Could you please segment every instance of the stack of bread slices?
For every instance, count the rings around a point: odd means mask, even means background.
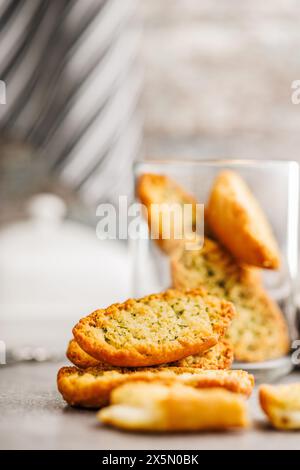
[[[172,237],[165,239],[160,221],[151,214],[151,204],[192,204],[189,223],[194,226],[196,214],[196,200],[175,182],[164,175],[144,174],[138,179],[137,196],[148,210],[147,217],[150,229],[156,229],[160,235],[156,241],[161,249],[170,259],[173,288],[138,299],[132,299],[96,311],[79,321],[73,329],[73,338],[68,345],[67,356],[74,366],[60,369],[57,380],[59,391],[69,405],[100,409],[98,416],[101,422],[125,429],[161,431],[242,428],[248,425],[246,398],[252,393],[254,377],[243,370],[229,370],[234,357],[240,361],[263,361],[284,355],[288,352],[289,341],[286,324],[282,312],[263,287],[259,268],[278,269],[280,262],[279,250],[263,212],[243,180],[234,172],[224,171],[215,179],[205,213],[206,232],[208,236],[196,241],[200,248],[187,249],[185,241]]]
[[[105,309],[98,310],[80,320],[73,330],[74,339],[69,342],[67,356],[76,366],[62,368],[58,374],[58,389],[70,405],[102,409],[99,414],[101,421],[125,428],[150,430],[202,429],[236,427],[244,427],[248,423],[245,399],[252,391],[254,380],[252,376],[243,371],[228,370],[233,359],[232,348],[224,336],[235,314],[234,306],[229,302],[209,294],[203,288],[191,290],[170,290],[135,300],[130,299],[121,304],[115,304]],[[204,413],[209,408],[215,412]]]

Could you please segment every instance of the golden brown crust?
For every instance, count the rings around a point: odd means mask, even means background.
[[[300,429],[300,383],[293,383],[291,384],[287,384],[274,386],[270,385],[261,385],[259,389],[259,399],[261,407],[274,427],[278,429],[284,429],[288,430],[293,429]]]
[[[137,381],[171,383],[175,381],[181,383],[197,388],[221,387],[234,392],[249,396],[252,391],[254,383],[253,376],[244,371],[226,370],[215,370],[207,371],[195,368],[179,367],[169,367],[134,369],[127,369],[123,368],[106,370],[102,368],[95,367],[84,370],[81,370],[75,367],[64,367],[59,370],[57,378],[58,389],[67,403],[73,406],[77,406],[97,408],[107,405],[111,391],[115,388],[124,383]]]
[[[261,281],[256,269],[252,269],[239,265],[229,253],[215,242],[206,238],[202,249],[197,251],[183,251],[172,258],[171,264],[173,284],[176,288],[191,288],[204,287],[210,292],[232,302],[235,306],[237,313],[227,333],[227,337],[233,345],[235,359],[239,361],[257,362],[284,356],[289,351],[289,337],[286,323],[282,313],[277,305],[269,296],[261,285]]]
[[[75,367],[64,367],[59,370],[57,377],[57,383],[58,389],[67,403],[72,406],[79,406],[89,408],[96,408],[104,406],[108,403],[111,390],[116,386],[122,383],[126,373],[131,373],[125,369],[118,369],[106,370],[101,367],[95,367],[84,370],[79,369]]]
[[[183,190],[182,187],[166,175],[152,174],[148,173],[146,174],[142,174],[138,179],[136,187],[136,193],[138,198],[145,207],[147,211],[147,219],[149,227],[154,233],[158,233],[158,238],[155,240],[159,247],[167,254],[171,254],[183,243],[183,239],[176,239],[175,234],[176,233],[174,225],[171,225],[171,229],[170,238],[166,239],[163,235],[163,229],[161,217],[160,213],[155,213],[151,210],[152,204],[160,205],[163,204],[167,205],[178,204],[180,210],[183,204],[192,204],[192,219],[188,221],[193,230],[196,222],[196,206],[197,202],[195,198]]]
[[[248,426],[247,407],[245,401],[242,397],[223,389],[198,390],[179,384],[152,384],[140,382],[133,384],[124,384],[113,391],[111,399],[112,405],[100,411],[97,416],[101,422],[124,429],[131,430],[154,431],[187,431],[234,428],[242,428]]]
[[[209,295],[202,289],[183,291],[169,290],[163,293],[150,295],[138,300],[130,299],[122,304],[115,304],[104,310],[98,310],[80,321],[73,329],[74,337],[82,349],[92,356],[100,360],[116,366],[131,367],[142,367],[176,361],[188,356],[202,353],[214,346],[227,330],[234,315],[234,309],[231,303],[225,301]]]
[[[217,344],[210,349],[206,351],[201,355],[189,356],[176,362],[167,364],[166,367],[195,367],[208,370],[228,369],[231,367],[233,360],[233,348],[229,341],[222,338]],[[79,346],[77,342],[73,339],[69,343],[67,354],[68,359],[76,366],[82,369],[98,366],[99,367],[103,367],[107,369],[114,367],[106,363],[99,361],[88,354]]]
[[[85,369],[89,367],[95,367],[95,366],[108,368],[110,366],[106,363],[98,360],[91,356],[82,349],[78,344],[75,339],[69,340],[68,348],[66,352],[67,358],[76,366],[82,369]]]
[[[210,370],[194,369],[196,372],[190,377],[183,380],[185,384],[197,388],[209,388],[220,387],[235,393],[241,394],[247,397],[251,395],[254,385],[254,376],[243,370]]]
[[[278,247],[270,226],[258,202],[242,178],[236,173],[232,171],[223,171],[217,177],[212,188],[208,204],[207,213],[207,217],[210,228],[216,237],[236,258],[240,262],[259,267],[273,269],[277,269],[280,264],[280,256]]]
[[[230,369],[233,361],[233,347],[229,341],[222,338],[218,343],[209,350],[202,354],[198,355],[189,356],[174,363],[169,364],[169,366],[186,367],[195,367],[206,370],[225,370]]]

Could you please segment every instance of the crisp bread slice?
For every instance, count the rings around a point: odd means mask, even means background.
[[[123,383],[139,381],[154,382],[171,383],[175,381],[181,383],[197,388],[204,388],[219,387],[248,396],[251,394],[254,384],[253,376],[244,371],[232,370],[206,370],[194,368],[180,367],[166,367],[138,369],[133,369],[119,368],[106,370],[101,367],[93,367],[85,370],[81,370],[75,367],[64,367],[59,370],[57,380],[58,389],[67,403],[73,406],[79,406],[91,408],[95,408],[104,406],[108,404],[111,391]]]
[[[222,339],[213,347],[202,354],[198,354],[191,356],[189,356],[176,362],[169,363],[168,366],[196,367],[208,370],[223,369],[228,369],[231,367],[233,360],[233,348],[229,341]],[[76,366],[82,369],[95,366],[107,368],[114,368],[108,364],[98,360],[86,353],[78,344],[75,339],[69,341],[66,357]]]
[[[234,315],[234,308],[231,303],[210,295],[203,289],[182,291],[172,290],[138,299],[130,299],[121,304],[115,304],[104,310],[98,310],[80,321],[73,329],[74,337],[82,349],[95,358],[115,366],[132,367],[141,367],[166,363],[176,361],[188,356],[202,353],[214,346],[224,334],[228,328]]]
[[[206,216],[210,229],[218,241],[222,243],[232,254],[239,262],[263,268],[276,269],[280,266],[280,255],[278,246],[266,217],[259,203],[244,180],[236,172],[227,170],[219,174],[213,184],[207,207]]]
[[[196,389],[177,383],[169,384],[137,382],[124,384],[113,391],[111,398],[111,406],[103,409],[98,413],[98,418],[101,422],[121,429],[147,431],[172,431],[221,430],[231,428],[243,428],[248,425],[247,404],[241,396],[220,388],[204,389]]]
[[[289,349],[289,339],[287,326],[283,315],[277,304],[273,301],[262,286],[260,276],[256,268],[247,268],[237,263],[235,259],[223,248],[216,242],[206,238],[202,249],[177,252],[172,259],[171,266],[173,283],[173,287],[182,289],[204,287],[211,293],[232,302],[236,309],[236,315],[226,335],[233,345],[235,359],[241,361],[254,362],[277,358],[286,354]]]

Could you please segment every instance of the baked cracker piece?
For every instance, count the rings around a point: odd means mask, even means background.
[[[166,175],[153,174],[147,173],[142,175],[137,179],[136,191],[137,197],[147,210],[147,219],[149,227],[153,233],[158,234],[155,240],[161,249],[167,254],[174,252],[183,242],[184,236],[178,240],[175,223],[180,223],[180,217],[171,218],[170,236],[165,239],[164,232],[164,227],[162,223],[162,214],[170,215],[172,212],[175,214],[182,210],[184,204],[190,204],[191,208],[190,217],[187,217],[186,223],[178,228],[183,232],[183,227],[189,232],[193,231],[196,224],[197,202],[195,198],[186,192],[183,188]],[[151,209],[154,203],[158,208],[157,212]],[[165,228],[167,228],[167,222]]]
[[[280,255],[278,246],[268,222],[262,209],[243,179],[236,172],[227,170],[220,173],[214,182],[209,199],[206,214],[207,220],[210,228],[215,237],[230,251],[239,262],[263,268],[276,269],[280,266]]]
[[[179,251],[172,257],[171,266],[173,285],[176,289],[180,289],[204,287],[211,293],[232,302],[236,310],[236,315],[226,335],[233,346],[235,359],[239,361],[252,362],[257,362],[280,357],[286,354],[289,349],[289,339],[287,326],[283,315],[277,304],[273,301],[261,285],[261,280],[256,268],[251,268],[240,265],[232,256],[215,241],[205,238],[203,249],[197,250],[183,250]]]
[[[283,315],[278,305],[273,301],[265,290],[259,285],[240,285],[233,289],[230,296],[237,309],[237,314],[235,319],[228,331],[227,336],[233,345],[235,358],[240,361],[253,362],[263,361],[284,356],[289,352],[290,344],[287,325]]]
[[[248,425],[247,406],[244,398],[227,390],[215,388],[209,389],[196,389],[180,384],[169,384],[137,382],[124,384],[113,391],[111,397],[111,406],[98,411],[98,418],[102,423],[126,430],[155,431],[176,431],[219,430],[231,428],[243,428]]]
[[[69,405],[91,408],[98,408],[108,404],[111,391],[124,383],[137,381],[171,383],[175,381],[181,383],[197,388],[202,388],[221,387],[231,391],[248,396],[251,394],[254,384],[253,376],[244,371],[238,371],[234,370],[230,371],[216,370],[207,371],[195,368],[179,367],[167,367],[136,369],[119,368],[106,370],[101,367],[94,367],[83,370],[73,367],[64,367],[59,370],[57,378],[58,390]]]
[[[293,430],[300,429],[300,382],[298,383],[280,385],[261,385],[259,389],[259,395],[260,405],[274,427],[278,429],[289,430]]]
[[[197,367],[208,370],[223,369],[228,369],[231,367],[233,360],[233,347],[228,341],[222,338],[216,345],[202,354],[189,356],[176,362],[167,364],[167,366]],[[76,366],[83,369],[96,366],[108,368],[114,368],[106,363],[99,361],[88,354],[79,346],[77,342],[73,339],[69,343],[66,355],[71,362]]]
[[[130,367],[140,367],[163,364],[176,361],[188,356],[202,353],[214,346],[224,334],[228,328],[235,313],[232,304],[213,296],[208,295],[204,289],[196,289],[184,291],[170,290],[165,292],[148,296],[137,300],[130,299],[121,304],[115,304],[104,310],[98,310],[80,321],[73,329],[73,334],[80,347],[86,352],[95,358],[115,366]]]

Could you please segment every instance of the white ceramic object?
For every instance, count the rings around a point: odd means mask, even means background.
[[[70,327],[81,318],[97,308],[104,307],[112,303],[124,300],[130,295],[130,266],[126,245],[116,241],[98,240],[95,230],[64,218],[65,212],[64,202],[49,193],[33,197],[28,207],[29,219],[9,226],[0,232],[0,337],[9,337],[10,342],[29,344],[31,336],[47,336],[49,332],[48,325],[60,336],[63,325],[68,325],[69,330],[63,333],[71,337]],[[34,344],[44,344],[42,339]]]

